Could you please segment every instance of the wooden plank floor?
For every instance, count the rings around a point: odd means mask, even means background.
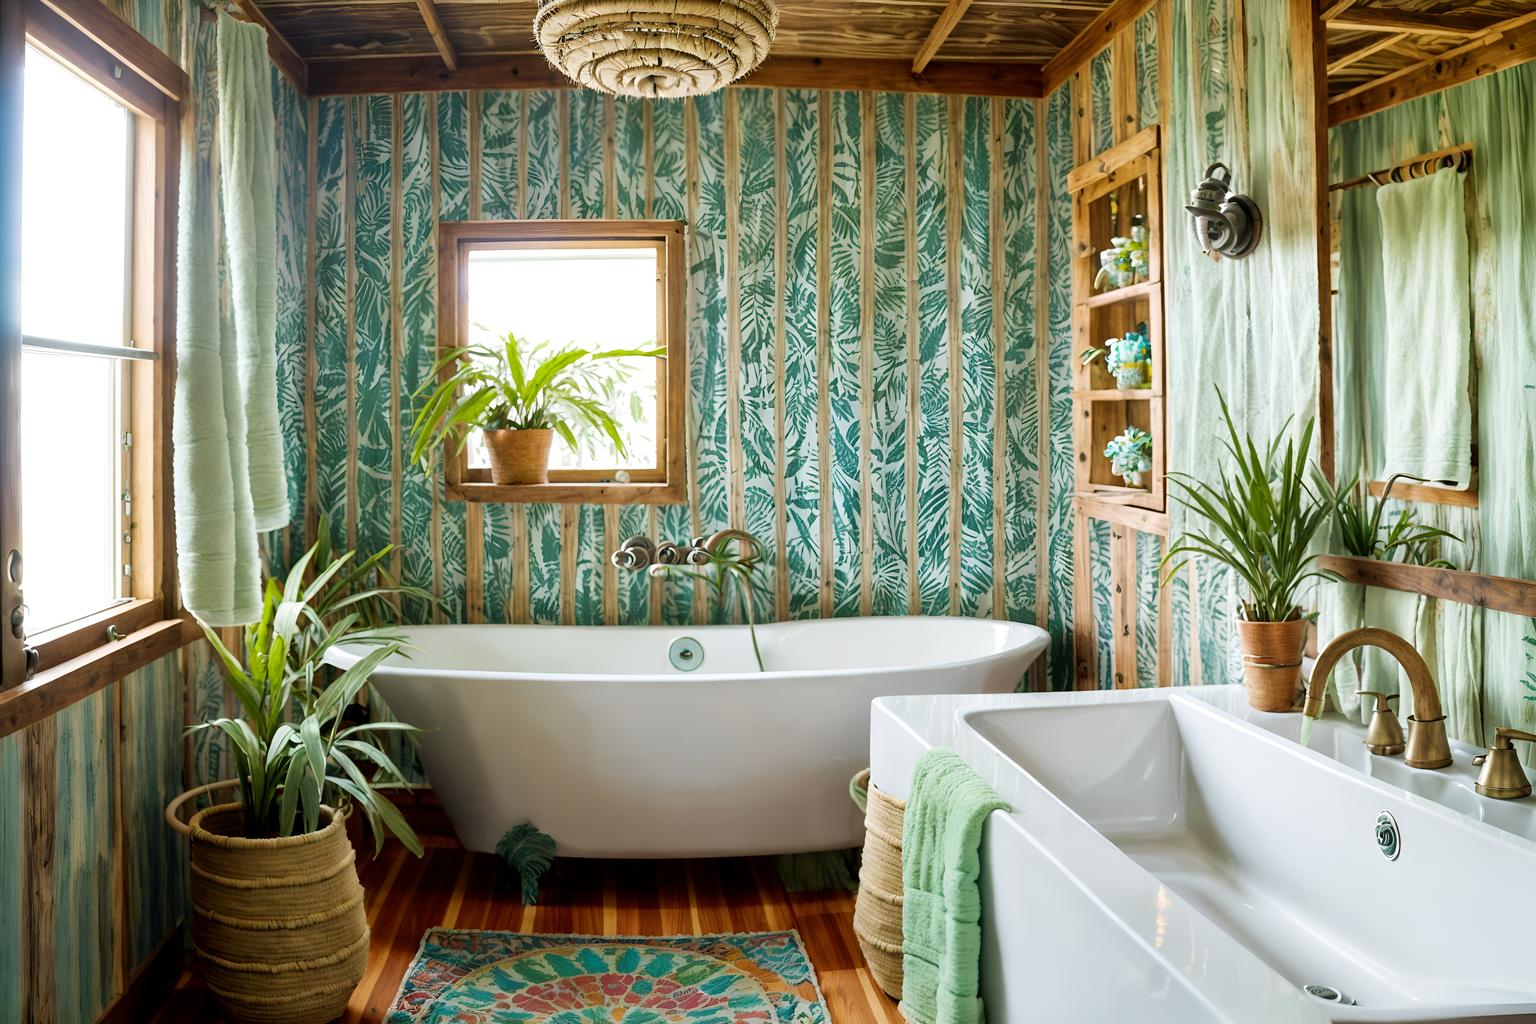
[[[676,861],[610,861],[559,859],[545,880],[539,905],[525,906],[519,900],[513,875],[495,856],[465,852],[430,797],[410,813],[428,849],[420,861],[392,841],[375,860],[371,841],[355,836],[371,934],[369,965],[343,1019],[344,1024],[373,1024],[383,1019],[426,930],[431,927],[602,935],[681,935],[798,929],[809,953],[835,1024],[903,1024],[893,1002],[881,992],[862,961],[852,930],[853,897],[845,892],[786,893],[771,860],[765,858]],[[195,970],[188,969],[152,1021],[156,1024],[221,1021]]]

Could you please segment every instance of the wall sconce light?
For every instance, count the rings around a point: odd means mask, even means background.
[[[1193,217],[1193,229],[1198,243],[1206,254],[1214,253],[1233,258],[1244,258],[1256,248],[1262,232],[1263,218],[1257,203],[1250,197],[1231,191],[1231,171],[1225,164],[1218,162],[1207,168],[1203,181],[1193,190],[1187,210]]]

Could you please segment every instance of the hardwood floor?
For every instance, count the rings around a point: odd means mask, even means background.
[[[807,948],[835,1024],[903,1024],[894,1004],[879,989],[865,966],[852,931],[853,896],[844,892],[786,893],[770,858],[676,861],[558,860],[544,882],[540,904],[525,907],[519,900],[513,875],[496,857],[464,851],[430,797],[409,814],[428,848],[420,861],[394,842],[375,860],[371,842],[355,835],[371,933],[369,966],[349,1005],[343,1024],[375,1024],[383,1019],[428,927],[601,935],[673,935],[798,929]],[[188,969],[152,1020],[153,1024],[221,1021],[195,970]]]

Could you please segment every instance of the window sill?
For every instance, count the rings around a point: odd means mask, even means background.
[[[203,632],[194,620],[188,618],[155,621],[115,641],[102,644],[38,672],[30,679],[13,688],[0,692],[0,738],[8,735],[54,714],[201,637]],[[56,644],[65,642],[55,638]]]
[[[552,483],[537,485],[499,485],[483,482],[465,481],[446,485],[446,497],[451,501],[495,503],[656,505],[683,504],[686,500],[686,490],[681,484],[663,483]]]

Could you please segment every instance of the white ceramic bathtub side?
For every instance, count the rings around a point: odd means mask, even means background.
[[[871,719],[874,783],[904,798],[915,758],[930,745],[952,745],[1012,806],[990,817],[983,845],[983,990],[991,1020],[1001,1022],[1117,1020],[1291,1024],[1332,1020],[1336,1024],[1481,1024],[1536,1021],[1536,976],[1529,970],[1523,922],[1536,916],[1536,902],[1522,881],[1536,872],[1532,829],[1463,813],[1460,793],[1412,792],[1342,763],[1347,731],[1359,745],[1364,729],[1327,719],[1340,751],[1302,750],[1275,722],[1256,722],[1243,713],[1240,687],[1222,692],[1155,691],[893,699],[876,702]],[[1391,812],[1402,840],[1397,860],[1383,857],[1375,834],[1377,814]],[[1328,1005],[1302,993],[1302,984],[1331,984],[1359,999],[1359,1006]],[[1427,772],[1444,788],[1471,784],[1450,773]],[[1508,809],[1505,817],[1534,814],[1527,806]]]
[[[874,698],[900,694],[1012,692],[1048,640],[1035,626],[978,619],[892,617],[818,620],[760,626],[758,632],[766,672],[757,671],[746,629],[733,626],[644,627],[428,626],[405,630],[416,650],[381,667],[373,682],[398,718],[421,727],[421,757],[435,791],[468,849],[490,852],[507,828],[529,821],[555,838],[562,855],[581,857],[688,857],[805,852],[853,847],[862,841],[862,820],[848,796],[849,779],[869,763],[869,707]],[[692,637],[704,647],[701,667],[689,673],[671,667],[667,648],[680,637]],[[356,651],[338,650],[336,664],[355,662]]]

